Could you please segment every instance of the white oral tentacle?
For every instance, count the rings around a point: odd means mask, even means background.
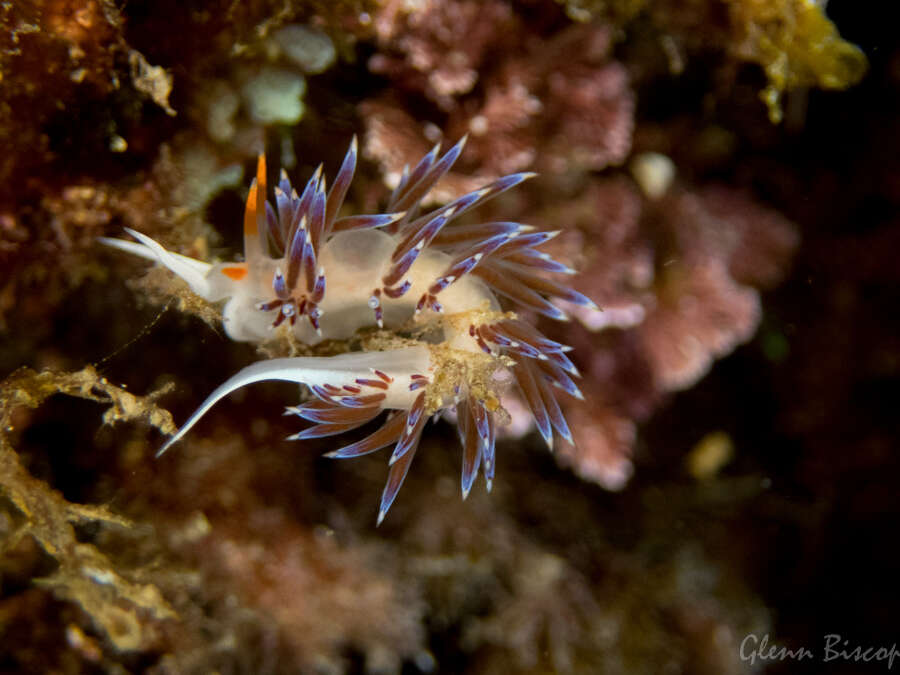
[[[150,237],[129,228],[123,228],[131,235],[138,240],[140,244],[117,239],[105,238],[100,238],[101,243],[158,262],[166,267],[186,282],[194,293],[206,299],[210,299],[211,287],[207,277],[212,265],[186,256],[169,251]]]
[[[328,357],[301,357],[273,359],[255,363],[241,370],[213,391],[184,424],[157,452],[157,458],[163,454],[178,441],[221,399],[240,388],[257,382],[277,380],[294,382],[311,386],[331,385],[337,387],[356,384],[358,378],[372,379],[372,370],[379,370],[394,379],[385,391],[386,397],[382,403],[382,408],[409,409],[419,392],[409,390],[413,375],[428,375],[433,368],[429,348],[422,346],[415,346],[380,352],[357,352]]]
[[[137,256],[155,262],[160,262],[160,258],[155,251],[144,244],[116,238],[102,237],[98,237],[97,241],[105,245]],[[195,269],[201,274],[205,274],[213,267],[208,263],[179,254],[171,251],[166,251],[172,256]]]

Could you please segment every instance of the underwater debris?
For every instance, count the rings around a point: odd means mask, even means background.
[[[734,458],[735,452],[734,442],[730,435],[723,431],[713,431],[704,435],[691,450],[685,458],[685,466],[689,474],[696,480],[710,480],[716,477],[721,470]]]
[[[583,649],[599,636],[598,627],[591,625],[601,613],[597,598],[590,590],[589,582],[562,559],[542,551],[528,549],[519,552],[522,557],[511,580],[512,588],[499,599],[495,612],[485,619],[472,621],[463,640],[470,645],[490,644],[512,653],[519,668],[525,671],[537,670],[541,665],[550,666],[555,673],[577,672],[575,649]]]
[[[240,182],[242,170],[239,164],[227,164],[217,157],[207,143],[196,142],[190,145],[162,146],[153,167],[130,180],[116,183],[87,180],[49,191],[33,206],[15,216],[0,214],[0,326],[19,321],[18,336],[45,334],[52,329],[49,322],[63,298],[86,280],[105,280],[108,274],[110,260],[97,260],[95,239],[113,224],[122,223],[156,237],[165,237],[200,257],[205,255],[210,242],[215,243],[215,234],[203,219],[203,210],[212,197],[224,187]],[[171,301],[174,283],[170,277],[163,280],[153,278],[134,282],[152,291],[153,299],[164,305]],[[201,304],[196,296],[176,295],[177,300],[205,318],[208,307]],[[20,361],[9,359],[4,364],[8,371],[18,366]],[[155,287],[165,287],[166,295]]]
[[[9,433],[12,412],[17,406],[38,407],[47,397],[60,393],[108,404],[110,408],[103,413],[103,424],[113,424],[118,422],[142,420],[166,433],[172,433],[175,427],[169,412],[157,406],[156,400],[172,389],[170,384],[147,396],[138,396],[108,382],[89,366],[80,371],[69,373],[58,373],[47,371],[38,373],[28,368],[23,368],[13,373],[0,384],[0,399],[3,403],[0,415],[0,434]]]
[[[0,489],[17,513],[15,520],[20,523],[0,544],[0,550],[11,551],[26,537],[31,537],[58,565],[49,576],[35,580],[39,585],[51,589],[58,597],[78,604],[91,618],[118,650],[146,649],[155,638],[154,629],[146,623],[146,616],[158,620],[177,618],[175,612],[154,585],[140,583],[127,577],[96,546],[78,541],[74,526],[89,523],[125,528],[132,527],[130,521],[101,506],[78,505],[68,502],[54,489],[31,476],[22,465],[8,437],[13,428],[13,414],[21,406],[32,408],[39,406],[46,398],[61,393],[110,405],[103,415],[103,424],[111,424],[121,421],[142,420],[170,434],[175,428],[170,414],[156,405],[155,400],[169,389],[163,389],[145,397],[137,396],[109,383],[89,367],[74,373],[36,372],[23,367],[0,383]]]
[[[615,498],[612,508],[653,503],[629,512],[629,519],[610,528],[612,517],[600,517],[596,490],[549,491],[524,489],[540,472],[539,468],[510,467],[490,500],[481,495],[462,503],[450,490],[429,488],[419,499],[430,508],[410,508],[410,521],[397,529],[406,558],[398,577],[419,580],[430,608],[430,628],[439,636],[458,633],[468,662],[477,664],[477,673],[509,673],[658,672],[664,663],[700,673],[746,673],[736,648],[745,633],[772,625],[768,609],[746,585],[746,577],[707,552],[728,533],[726,505],[746,502],[755,492],[749,481],[708,485],[703,496],[672,483],[636,488]],[[626,539],[635,538],[635,547],[615,543],[615,529]],[[426,462],[447,464],[438,453],[428,453]]]
[[[299,195],[283,171],[275,192],[275,208],[268,202],[265,157],[259,156],[256,178],[248,194],[244,222],[244,262],[210,264],[166,250],[147,235],[128,230],[139,243],[103,238],[102,243],[160,263],[188,283],[193,293],[209,301],[227,300],[223,312],[224,329],[232,339],[264,344],[283,323],[295,339],[311,347],[326,340],[351,340],[360,329],[376,326],[388,332],[381,342],[339,355],[270,359],[248,366],[217,388],[160,450],[160,455],[185,434],[216,402],[242,386],[266,380],[284,380],[306,384],[315,399],[286,412],[317,424],[290,437],[290,441],[330,436],[357,429],[389,410],[383,426],[364,439],[328,454],[340,458],[360,456],[396,443],[378,517],[380,524],[405,478],[428,417],[455,408],[464,451],[461,491],[467,497],[480,468],[490,491],[494,473],[494,447],[498,425],[507,417],[501,402],[506,388],[496,374],[508,368],[533,416],[538,429],[551,449],[555,434],[571,443],[572,437],[556,398],[556,388],[576,398],[582,397],[572,378],[579,376],[564,344],[547,338],[513,313],[503,311],[495,293],[516,305],[559,321],[568,319],[549,297],[592,308],[589,298],[546,275],[570,275],[574,272],[538,249],[557,234],[506,221],[451,226],[452,220],[531,177],[528,173],[511,174],[423,215],[419,202],[452,166],[463,150],[464,139],[440,156],[438,144],[412,170],[406,169],[383,214],[338,217],[356,167],[357,146],[355,137],[332,186],[327,191],[320,166]]]
[[[176,116],[176,112],[170,105],[168,100],[172,90],[173,84],[172,76],[162,67],[149,64],[144,56],[136,50],[131,50],[129,54],[129,64],[131,68],[132,81],[135,88],[140,92],[147,96],[170,116]]]

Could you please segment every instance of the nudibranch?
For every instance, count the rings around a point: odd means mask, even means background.
[[[370,435],[327,454],[331,457],[350,458],[394,446],[378,515],[380,525],[407,474],[427,419],[453,410],[463,451],[461,487],[465,499],[481,467],[489,491],[494,477],[496,428],[507,417],[500,399],[516,385],[550,449],[555,434],[571,442],[571,435],[557,400],[557,389],[580,399],[581,395],[573,379],[579,373],[567,355],[571,348],[550,339],[515,314],[516,306],[559,320],[567,320],[552,298],[594,308],[591,300],[552,278],[552,274],[569,275],[575,272],[538,249],[556,234],[506,220],[459,225],[452,222],[477,206],[533,176],[530,172],[509,175],[425,213],[421,201],[461,155],[465,138],[441,155],[438,145],[412,169],[403,172],[383,214],[340,216],[340,212],[357,165],[357,143],[355,137],[329,190],[320,166],[298,195],[283,170],[274,192],[274,205],[269,201],[265,157],[260,155],[244,209],[244,262],[209,264],[168,250],[146,235],[128,229],[136,241],[102,239],[105,244],[160,263],[186,282],[193,293],[209,301],[224,301],[223,328],[233,340],[261,343],[273,339],[273,328],[281,325],[310,347],[326,340],[349,340],[368,327],[389,336],[371,351],[262,360],[241,370],[216,389],[160,449],[161,454],[183,437],[214,404],[238,388],[260,381],[283,380],[307,385],[311,399],[286,411],[314,424],[289,437],[290,441],[332,436],[360,428],[386,411],[384,423]]]

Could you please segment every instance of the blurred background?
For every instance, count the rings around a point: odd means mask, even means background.
[[[604,673],[883,672],[897,640],[898,388],[900,381],[900,219],[900,43],[881,3],[799,0],[561,0],[203,1],[24,0],[0,5],[0,373],[0,592],[0,673]],[[298,427],[280,413],[298,399],[294,385],[256,385],[219,404],[177,449],[153,459],[173,419],[180,423],[215,386],[264,354],[226,338],[209,307],[185,297],[164,273],[95,241],[130,226],[196,259],[233,260],[240,254],[243,204],[258,151],[300,183],[321,163],[332,177],[354,133],[360,138],[361,162],[347,201],[360,213],[383,206],[401,171],[436,144],[469,135],[465,151],[434,197],[446,201],[511,171],[534,170],[540,176],[490,204],[477,215],[563,231],[545,250],[578,270],[572,285],[595,300],[603,312],[574,311],[571,323],[538,322],[547,336],[572,345],[586,399],[563,405],[577,444],[548,451],[537,432],[517,423],[499,443],[493,493],[479,480],[465,503],[459,495],[460,449],[452,425],[429,425],[413,469],[383,525],[374,528],[378,501],[388,468],[384,451],[346,463],[322,458],[331,442],[283,442]]]

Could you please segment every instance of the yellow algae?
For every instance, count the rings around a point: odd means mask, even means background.
[[[128,529],[133,527],[131,522],[103,506],[73,504],[67,501],[58,491],[30,475],[21,462],[8,437],[14,429],[13,412],[21,407],[35,408],[51,396],[60,393],[110,405],[103,415],[103,423],[141,419],[167,433],[174,431],[171,415],[154,402],[163,391],[145,397],[137,396],[109,383],[89,367],[77,372],[36,372],[27,368],[19,369],[0,384],[0,490],[16,513],[13,521],[18,524],[0,542],[0,551],[12,551],[28,536],[59,564],[49,576],[34,581],[39,585],[51,589],[58,597],[79,604],[119,651],[145,648],[151,637],[145,632],[144,615],[159,619],[177,618],[175,612],[156,587],[127,578],[104,553],[92,545],[78,541],[74,526],[91,522]]]
[[[728,4],[736,39],[735,52],[743,59],[757,63],[764,69],[770,84],[759,94],[768,107],[770,119],[776,124],[782,119],[781,97],[784,92],[795,88],[814,87],[825,89],[843,89],[855,84],[862,78],[868,66],[866,57],[860,48],[842,38],[834,24],[826,16],[821,5],[813,0],[731,0]]]

